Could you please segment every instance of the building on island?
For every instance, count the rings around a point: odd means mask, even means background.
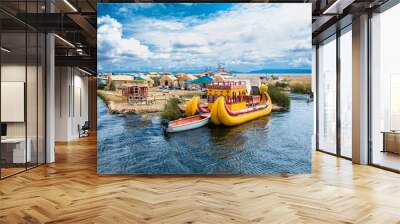
[[[191,81],[196,79],[198,78],[191,74],[187,74],[181,73],[179,74],[176,75],[176,76],[178,79],[178,83],[179,87],[184,88],[188,88],[192,85],[189,84],[187,84],[184,82]]]
[[[206,76],[212,77],[215,75],[211,72],[212,71],[206,70],[202,72],[195,75],[195,76],[199,77]]]
[[[122,85],[133,84],[144,85],[149,86],[153,86],[154,82],[151,78],[143,75],[142,76],[138,76],[127,74],[117,74],[111,75],[112,74],[108,75],[107,84],[109,85],[112,81],[117,89],[120,89],[124,86]]]
[[[160,85],[163,87],[174,87],[178,86],[178,80],[175,76],[167,74],[163,74],[165,75],[162,75],[160,81]]]
[[[154,80],[148,76],[144,75],[139,75],[141,76],[136,76],[134,81],[135,81],[134,83],[142,84],[146,84],[149,88],[150,87],[154,86]]]
[[[113,82],[116,88],[120,89],[124,84],[133,84],[134,82],[134,77],[133,75],[121,74],[109,74],[108,77],[107,84],[109,85]]]
[[[126,97],[127,97],[127,99],[128,103],[133,104],[144,103],[142,102],[148,103],[148,92],[149,88],[147,85],[139,84],[125,84],[121,86],[122,91],[122,95]]]
[[[203,75],[205,76],[202,76],[194,80],[188,81],[185,82],[185,84],[193,85],[197,85],[201,88],[203,89],[207,87],[207,85],[213,82],[213,78],[207,75]]]
[[[145,75],[151,78],[157,78],[161,77],[160,73],[156,72],[149,72]]]
[[[107,85],[107,80],[109,79],[102,77],[98,76],[100,77],[95,78],[97,79],[97,85]]]
[[[234,77],[232,76],[228,73],[224,72],[217,72],[219,73],[215,73],[214,76],[214,80],[217,81],[222,81],[226,80],[231,79]]]

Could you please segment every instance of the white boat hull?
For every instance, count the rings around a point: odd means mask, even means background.
[[[203,117],[205,118],[198,121],[192,123],[176,126],[174,126],[168,125],[168,129],[167,127],[166,132],[172,133],[174,132],[178,132],[185,131],[202,127],[209,123],[210,119],[210,117]]]

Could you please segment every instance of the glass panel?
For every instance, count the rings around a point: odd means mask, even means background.
[[[28,28],[27,33],[27,98],[27,109],[27,142],[28,146],[27,149],[31,151],[30,156],[31,156],[30,161],[27,165],[29,168],[37,166],[38,162],[38,71],[39,73],[38,66],[39,61],[38,52],[39,39],[38,34],[35,30],[29,30]],[[39,5],[37,1],[27,2],[26,13],[38,13],[39,9]],[[34,17],[30,19],[32,23],[37,23],[38,17]]]
[[[372,61],[373,66],[371,83],[372,87],[372,111],[371,115],[372,127],[372,163],[393,169],[400,170],[400,105],[398,97],[400,94],[400,64],[398,58],[398,54],[400,51],[400,34],[398,31],[398,21],[400,21],[400,5],[397,5],[392,8],[380,14],[376,15],[372,18],[372,44],[373,48]]]
[[[334,36],[331,41],[319,46],[318,51],[318,81],[319,87],[318,100],[319,118],[318,123],[319,149],[332,153],[336,153],[336,41]]]
[[[41,164],[45,163],[45,68],[44,70],[45,64],[45,56],[46,58],[45,49],[45,34],[39,34],[38,51],[39,62],[38,63],[38,163]]]
[[[1,168],[2,177],[8,176],[25,170],[26,162],[30,160],[30,151],[26,149],[26,130],[25,107],[26,76],[27,72],[26,61],[26,32],[4,33],[1,34],[1,43],[3,48],[8,50],[1,50],[2,57],[1,58],[1,121],[3,126],[3,130],[1,144]]]
[[[340,85],[340,106],[341,134],[341,155],[351,158],[352,156],[352,34],[351,30],[342,35],[340,38],[340,66],[341,70]]]
[[[14,19],[1,12],[0,13],[0,37],[2,50],[0,59],[1,71],[1,81],[2,93],[0,110],[2,113],[2,142],[0,145],[0,177],[3,178],[10,175],[45,162],[45,76],[44,72],[45,58],[45,35],[35,30],[31,29],[22,22]],[[30,13],[43,13],[45,9],[45,0],[36,1],[1,1],[0,6],[15,14]],[[38,17],[34,17],[30,20],[38,19]]]
[[[28,59],[27,64],[27,100],[27,141],[28,145],[27,149],[31,151],[30,155],[30,159],[28,161],[28,168],[33,167],[37,165],[38,152],[38,143],[37,139],[38,125],[38,115],[37,100],[38,96],[37,92],[38,68],[37,66],[38,62],[38,51],[37,47],[38,43],[38,37],[36,32],[31,32],[26,34],[28,39],[27,44],[28,52],[27,59]]]

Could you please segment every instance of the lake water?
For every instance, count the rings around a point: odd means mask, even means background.
[[[292,174],[311,173],[311,138],[313,127],[313,103],[307,103],[306,98],[296,97],[291,99],[291,108],[289,112],[274,112],[269,116],[257,119],[235,127],[227,127],[209,126],[185,132],[169,134],[164,134],[160,124],[160,118],[156,116],[120,115],[110,114],[102,100],[98,98],[98,173],[107,174],[273,174],[288,173]]]

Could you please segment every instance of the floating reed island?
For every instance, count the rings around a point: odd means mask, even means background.
[[[164,111],[169,99],[179,99],[179,107],[181,111],[184,111],[185,106],[188,101],[195,95],[200,96],[205,94],[201,91],[172,90],[161,90],[156,87],[150,88],[150,93],[155,93],[155,96],[150,96],[148,103],[139,103],[135,104],[129,103],[127,98],[117,91],[98,90],[98,95],[106,104],[110,112],[116,114],[139,114],[137,115],[152,113],[160,113]],[[272,108],[272,112],[285,111],[289,108],[287,108],[273,103]],[[200,99],[201,102],[205,103],[207,99]]]
[[[111,113],[127,114],[144,114],[165,112],[166,108],[170,111],[167,104],[171,100],[175,98],[182,113],[185,109],[185,104],[195,96],[199,96],[199,104],[207,104],[209,100],[207,97],[208,93],[207,86],[219,82],[228,82],[237,81],[242,82],[246,89],[248,95],[252,94],[258,95],[260,85],[268,86],[268,93],[272,100],[272,104],[271,111],[285,111],[289,109],[290,105],[290,101],[288,93],[302,91],[306,93],[310,92],[310,78],[307,76],[279,76],[255,74],[240,74],[233,76],[218,74],[201,74],[197,76],[186,74],[181,74],[173,75],[152,73],[146,77],[131,75],[100,74],[98,78],[98,95],[107,104],[108,108]]]
[[[204,92],[200,91],[170,90],[160,89],[156,87],[150,87],[148,92],[148,96],[142,99],[132,102],[132,100],[129,100],[129,96],[124,96],[122,92],[118,90],[114,91],[104,90],[98,90],[98,96],[107,104],[108,108],[111,113],[128,114],[137,114],[158,113],[164,111],[166,105],[169,99],[179,99],[181,104],[180,106],[185,104],[184,103],[188,100],[195,95],[202,95]]]

